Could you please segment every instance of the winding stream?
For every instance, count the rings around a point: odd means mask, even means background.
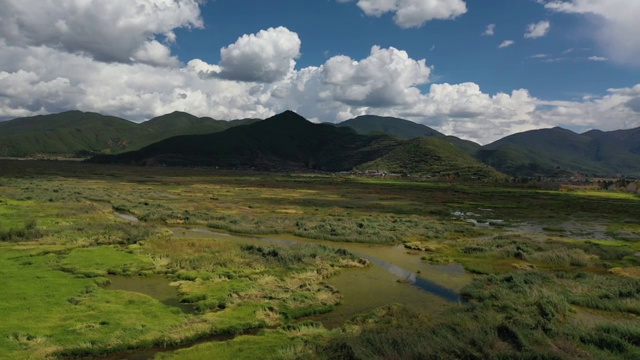
[[[293,237],[281,238],[248,236],[223,233],[201,228],[173,228],[175,238],[191,233],[200,234],[207,237],[222,237],[229,240],[259,242],[264,242],[288,246],[308,243],[319,244],[334,248],[344,248],[359,257],[367,259],[375,266],[379,266],[395,276],[398,281],[413,285],[422,290],[435,295],[447,301],[456,303],[462,301],[458,291],[438,283],[418,274],[419,270],[421,274],[424,268],[428,274],[434,272],[442,272],[461,277],[465,275],[463,268],[459,264],[441,265],[429,265],[421,261],[417,256],[407,254],[407,250],[401,245],[372,245],[353,243],[336,242],[317,240],[301,239]],[[416,272],[408,270],[402,267],[409,265],[419,268]],[[393,259],[392,261],[379,257],[387,253],[385,257]]]
[[[327,328],[337,328],[357,314],[364,313],[385,305],[396,303],[402,304],[411,309],[425,314],[434,315],[447,308],[448,304],[461,302],[460,289],[469,283],[471,278],[460,264],[434,265],[423,262],[416,252],[409,251],[402,245],[378,245],[336,242],[299,238],[282,234],[279,238],[238,235],[214,231],[203,228],[172,228],[175,238],[208,238],[259,245],[269,243],[290,246],[298,244],[319,244],[337,248],[343,248],[358,256],[369,260],[373,265],[363,269],[347,269],[326,280],[327,283],[337,289],[342,297],[341,303],[332,312],[312,316],[304,319],[319,321]]]
[[[459,291],[462,286],[466,285],[469,279],[465,274],[463,268],[459,264],[439,265],[430,265],[421,261],[418,256],[408,254],[407,250],[401,245],[376,245],[304,239],[290,236],[284,236],[279,238],[238,235],[214,231],[208,229],[195,227],[189,228],[172,227],[174,237],[206,237],[217,238],[222,237],[231,241],[254,242],[264,242],[288,246],[307,243],[320,244],[334,248],[344,248],[359,257],[367,259],[374,265],[382,268],[395,276],[397,281],[408,283],[422,290],[437,296],[448,302],[461,302]],[[115,217],[134,222],[140,221],[133,215],[115,212]],[[410,265],[415,271],[407,270]]]
[[[373,266],[362,269],[347,269],[325,281],[338,290],[342,296],[342,303],[332,311],[326,314],[315,315],[306,319],[318,321],[328,328],[335,328],[354,316],[391,303],[400,303],[416,311],[434,315],[447,308],[448,304],[462,302],[459,292],[462,287],[469,283],[470,277],[459,264],[431,265],[422,261],[416,252],[409,251],[401,245],[377,245],[354,243],[346,243],[305,239],[287,235],[276,237],[245,236],[214,231],[204,228],[189,228],[171,227],[175,239],[196,238],[207,238],[245,243],[258,244],[270,243],[286,246],[301,244],[320,244],[334,248],[344,248],[357,256],[369,260]],[[177,303],[177,291],[169,286],[169,281],[165,279],[156,279],[157,283],[152,285],[147,283],[148,278],[135,278],[123,279],[117,278],[108,289],[138,292],[151,296],[168,305],[180,307],[183,311],[191,312]],[[159,352],[174,349],[148,349],[135,352],[136,356],[126,358],[137,359],[147,359]],[[129,221],[138,221],[133,215],[116,213],[116,217]]]

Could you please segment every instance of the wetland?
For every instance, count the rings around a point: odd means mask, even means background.
[[[0,298],[0,354],[13,359],[99,358],[216,359],[389,359],[493,358],[628,359],[640,357],[640,228],[640,198],[635,194],[574,187],[553,191],[519,187],[504,183],[415,182],[402,179],[373,179],[323,174],[290,174],[220,171],[205,169],[131,167],[65,162],[0,160],[0,274],[4,279]]]

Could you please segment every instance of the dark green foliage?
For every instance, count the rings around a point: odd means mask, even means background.
[[[481,148],[478,144],[451,136],[446,136],[428,127],[402,119],[373,116],[362,116],[333,126],[325,124],[305,127],[284,121],[263,125],[217,137],[181,137],[188,135],[212,134],[236,127],[263,122],[256,119],[228,121],[201,118],[182,112],[175,112],[138,124],[123,119],[78,111],[17,119],[0,123],[0,156],[19,157],[85,157],[101,154],[114,154],[146,148],[143,152],[115,159],[103,158],[97,161],[178,165],[201,165],[272,170],[301,168],[332,171],[347,170],[382,156],[402,143],[399,139],[413,139],[421,137],[444,139],[464,153],[510,175],[524,177],[565,176],[578,172],[590,175],[614,175],[621,174],[636,176],[640,175],[640,129],[605,132],[594,130],[581,135],[559,128],[538,130],[512,135]],[[482,174],[469,174],[467,170],[445,171],[444,176],[482,178]],[[421,172],[408,166],[395,169],[401,173]],[[339,131],[348,127],[358,133]],[[468,163],[468,159],[455,159]],[[178,137],[169,141],[162,141],[173,137]]]
[[[0,156],[23,157],[41,155],[64,155],[69,156],[105,152],[116,152],[127,148],[134,139],[138,126],[134,123],[123,119],[105,116],[95,113],[84,113],[77,110],[58,114],[17,119],[0,123]]]
[[[636,129],[620,130],[605,132],[598,130],[592,130],[587,132],[582,135],[608,143],[615,143],[619,146],[635,154],[640,154],[640,128],[634,128]]]
[[[319,259],[333,263],[342,258],[349,258],[354,261],[356,258],[344,249],[337,249],[322,245],[297,245],[284,247],[280,246],[270,246],[242,245],[242,250],[250,254],[258,255],[267,262],[274,262],[286,268],[298,268],[304,265],[313,265]]]
[[[220,133],[206,135],[180,136],[168,139],[144,148],[139,151],[113,156],[96,157],[92,161],[108,163],[121,163],[211,166],[218,166],[228,168],[252,168],[266,170],[307,169],[332,171],[351,170],[354,166],[383,156],[400,142],[388,136],[367,136],[359,135],[348,129],[337,128],[330,125],[314,124],[294,113],[289,111],[250,125],[232,128]]]
[[[533,348],[528,346],[529,340],[525,339],[527,332],[478,313],[474,314],[458,311],[445,321],[433,322],[403,308],[391,306],[366,316],[357,317],[352,323],[363,328],[359,334],[344,334],[333,339],[323,351],[327,358],[332,359],[479,359],[528,359],[562,358],[543,348]]]
[[[568,303],[594,309],[639,314],[640,310],[640,280],[626,277],[595,275],[584,273],[573,275],[562,272],[558,273],[554,276],[537,271],[530,271],[496,275],[492,275],[475,280],[471,285],[463,290],[463,295],[470,301],[474,301],[486,306],[499,306],[502,313],[507,312],[514,318],[543,328],[549,324],[540,323],[541,320],[550,323],[553,319],[563,316],[568,310]],[[536,314],[535,318],[527,319],[518,313],[529,306],[536,311],[530,311]]]
[[[221,131],[231,127],[245,124],[257,121],[251,119],[228,122],[209,118],[198,118],[187,113],[175,112],[138,124],[124,119],[77,111],[70,111],[63,113],[17,119],[0,123],[0,156],[19,157],[42,157],[57,156],[68,157],[72,156],[83,157],[104,153],[118,153],[137,149],[172,136],[191,134],[205,134]]]
[[[44,231],[38,228],[35,220],[27,220],[23,227],[16,229],[12,228],[4,230],[0,228],[0,241],[6,242],[9,241],[27,241],[39,239],[45,235]]]
[[[578,172],[587,174],[616,176],[616,174],[636,175],[640,174],[640,155],[632,140],[617,142],[614,138],[637,139],[638,129],[626,130],[610,133],[589,133],[580,135],[568,130],[560,128],[529,131],[509,136],[483,147],[478,154],[479,159],[485,163],[511,175],[518,176],[557,176]]]
[[[600,245],[589,241],[586,242],[573,244],[574,247],[584,250],[587,253],[592,254],[597,256],[603,260],[622,260],[626,257],[634,254],[635,253],[627,248]]]
[[[293,320],[315,315],[327,313],[332,311],[335,309],[335,305],[330,304],[328,305],[323,305],[314,307],[292,308],[283,307],[279,310],[286,320]]]
[[[640,315],[640,279],[631,278],[620,276],[612,276],[594,275],[582,273],[570,280],[564,279],[559,282],[569,289],[566,293],[567,300],[572,304],[590,308],[615,312],[630,313],[636,315]],[[569,291],[573,287],[579,287],[581,286],[588,286],[591,290],[587,292],[579,291]]]
[[[113,244],[126,245],[135,244],[158,235],[158,229],[153,226],[135,223],[126,223],[118,222],[116,223],[104,224],[101,226],[96,226],[90,229],[94,234],[91,238],[95,244],[102,245]],[[89,230],[79,226],[75,230],[84,231]]]
[[[351,128],[360,134],[366,135],[385,134],[393,136],[402,139],[410,139],[427,136],[440,137],[446,136],[424,125],[418,124],[411,121],[390,117],[383,117],[371,115],[364,115],[336,124],[339,127],[347,127]]]
[[[176,136],[198,134],[208,134],[222,131],[232,127],[249,124],[260,120],[257,119],[249,119],[229,121],[221,120],[217,120],[207,117],[199,118],[193,115],[186,113],[177,111],[172,113],[154,118],[140,124],[143,129],[151,134],[145,140],[145,145]]]
[[[619,355],[626,359],[635,359],[640,358],[640,328],[637,324],[627,325],[607,324],[609,325],[600,325],[589,331],[586,331],[579,335],[579,340],[583,343],[611,353]]]
[[[195,295],[190,295],[186,296],[181,299],[181,302],[186,303],[192,304],[206,300],[207,298],[206,294],[193,294]]]
[[[412,176],[425,176],[434,178],[488,180],[493,180],[505,177],[490,167],[480,163],[447,139],[443,138],[425,137],[412,140],[398,147],[386,155],[374,161],[358,166],[358,170],[383,170],[393,173],[408,174]]]
[[[265,218],[229,214],[225,215],[211,215],[207,227],[243,234],[273,234],[290,233],[301,237],[321,240],[370,243],[397,243],[407,236],[421,236],[436,239],[442,239],[452,236],[476,236],[482,234],[482,230],[469,224],[454,224],[434,223],[427,218],[416,216],[379,216],[353,217],[334,216],[328,217],[302,216],[272,216]]]
[[[118,205],[113,205],[112,208],[114,211],[122,213],[127,213],[129,212],[129,208],[127,205],[121,204],[116,204]]]
[[[572,359],[576,358],[599,359],[636,359],[640,353],[640,326],[631,322],[624,324],[604,324],[593,327],[576,327],[568,318],[573,315],[569,305],[569,300],[585,290],[575,291],[565,281],[577,282],[576,289],[588,289],[587,293],[593,292],[602,287],[604,278],[583,273],[576,275],[561,273],[556,276],[533,271],[485,276],[477,279],[462,291],[469,303],[436,320],[424,318],[401,307],[392,306],[355,318],[350,326],[358,326],[362,331],[342,334],[333,338],[325,348],[321,349],[326,358],[355,359]],[[611,291],[616,288],[627,289],[626,284],[633,280],[606,277],[611,283],[604,291]],[[632,296],[626,290],[622,290],[625,296]]]

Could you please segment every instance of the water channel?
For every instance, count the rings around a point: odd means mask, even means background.
[[[470,281],[470,277],[459,264],[431,265],[422,261],[418,253],[406,249],[401,245],[376,245],[353,243],[341,243],[326,241],[304,239],[286,235],[275,237],[246,236],[213,231],[206,228],[185,228],[175,227],[171,229],[176,240],[194,238],[206,238],[243,243],[258,244],[270,243],[285,246],[292,246],[298,244],[320,244],[336,248],[344,248],[359,257],[365,258],[371,262],[372,266],[362,269],[352,269],[346,270],[327,280],[327,283],[337,289],[342,296],[342,301],[333,312],[313,316],[307,319],[319,321],[327,328],[333,328],[339,326],[356,314],[363,313],[388,304],[399,303],[421,313],[435,314],[447,308],[448,304],[462,301],[459,294],[460,289]],[[132,277],[111,277],[111,283],[107,289],[137,292],[151,296],[168,305],[179,307],[186,312],[194,311],[189,305],[179,303],[177,290],[169,285],[169,280],[159,277],[154,278]],[[135,352],[135,357],[120,357],[132,359],[148,359],[161,350],[148,348],[148,351]],[[138,221],[133,215],[115,213],[115,216],[128,221]]]

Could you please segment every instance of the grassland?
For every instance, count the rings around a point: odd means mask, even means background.
[[[550,191],[471,183],[425,183],[316,175],[219,172],[203,169],[118,167],[77,163],[0,161],[0,274],[4,279],[0,298],[0,353],[14,359],[86,357],[124,352],[142,348],[173,349],[226,333],[225,341],[211,341],[180,350],[155,354],[161,359],[220,358],[363,359],[380,358],[637,358],[640,353],[640,256],[640,225],[635,214],[640,213],[640,197],[628,194],[580,189]],[[411,255],[433,264],[455,262],[463,265],[472,279],[462,291],[466,304],[449,304],[444,311],[415,313],[401,305],[390,305],[356,317],[334,329],[326,329],[321,323],[295,320],[335,309],[342,301],[340,293],[325,282],[344,270],[365,268],[370,264],[345,250],[350,242],[385,246],[404,243]],[[194,309],[189,313],[141,293],[108,289],[110,276],[139,278],[163,276],[176,288],[176,298]],[[184,229],[195,228],[235,233],[310,240],[294,246],[232,241],[221,235],[194,236]],[[141,222],[135,223],[114,216],[114,212],[135,215]]]

